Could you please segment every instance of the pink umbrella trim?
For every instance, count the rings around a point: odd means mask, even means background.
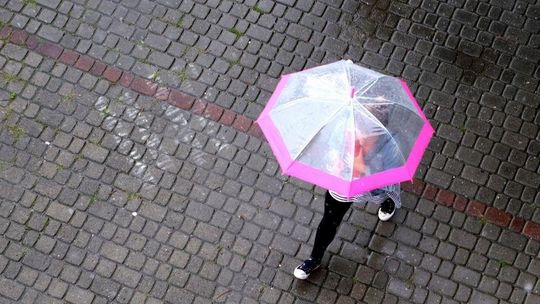
[[[434,131],[429,122],[427,122],[423,127],[411,152],[405,166],[408,170],[411,178],[412,179],[417,168],[422,159],[424,151],[426,150],[429,143],[434,133]]]
[[[361,193],[379,188],[393,183],[397,183],[409,180],[414,177],[414,173],[421,160],[423,152],[426,148],[433,133],[432,129],[427,123],[422,129],[418,137],[417,143],[414,147],[405,165],[378,173],[353,181],[349,181],[329,174],[294,160],[290,157],[284,143],[272,122],[267,116],[258,120],[262,128],[263,132],[272,144],[270,146],[284,174],[296,177],[303,180],[334,191],[346,196],[353,196]]]
[[[283,173],[331,190],[336,192],[342,195],[351,197],[358,194],[379,188],[391,184],[396,183],[410,179],[408,171],[405,167],[398,167],[379,173],[371,175],[368,177],[351,182],[316,169],[299,162],[295,162],[286,170]]]
[[[419,105],[416,99],[413,95],[410,89],[405,81],[400,79],[400,82],[404,90],[408,96],[411,101],[413,105],[416,109],[421,118],[427,123],[431,126],[428,120],[423,111]]]
[[[257,122],[259,124],[260,128],[270,144],[270,146],[281,168],[287,168],[293,163],[293,159],[291,158],[279,132],[274,126],[270,116],[260,116]]]

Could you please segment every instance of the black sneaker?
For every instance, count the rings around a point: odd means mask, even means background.
[[[381,221],[387,221],[394,215],[395,211],[395,204],[392,199],[388,198],[387,198],[381,205],[378,212],[378,216]]]
[[[305,260],[302,264],[296,267],[294,271],[294,276],[299,279],[303,280],[307,278],[310,274],[320,266],[320,262],[318,262],[312,258],[308,258],[310,259]]]

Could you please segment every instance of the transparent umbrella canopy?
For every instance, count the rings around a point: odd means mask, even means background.
[[[283,76],[263,112],[257,121],[266,137],[284,173],[318,185],[345,195],[353,195],[387,185],[411,179],[434,131],[404,81],[359,66],[344,60],[295,73]]]

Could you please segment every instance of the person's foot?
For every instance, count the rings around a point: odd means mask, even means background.
[[[305,260],[302,264],[296,267],[294,271],[294,276],[299,279],[303,280],[308,278],[310,274],[320,266],[320,262],[317,261],[312,258],[308,258],[310,259]]]
[[[394,215],[395,211],[395,204],[392,199],[388,198],[381,204],[381,205],[378,211],[378,216],[381,221],[387,221]]]

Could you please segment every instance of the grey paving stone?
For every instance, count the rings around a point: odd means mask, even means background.
[[[92,281],[92,285],[90,288],[93,292],[106,298],[110,300],[114,299],[118,293],[120,285],[117,283],[111,280],[99,277],[97,277]]]
[[[82,289],[78,287],[74,286],[70,286],[66,295],[65,298],[68,302],[77,303],[91,303],[94,298],[94,296],[90,291]]]
[[[159,222],[161,222],[164,218],[166,213],[166,209],[158,205],[153,203],[143,202],[141,207],[139,211],[141,215],[147,217],[152,220]]]
[[[141,278],[141,274],[137,272],[127,268],[123,266],[118,266],[114,272],[113,277],[115,280],[132,288],[136,287]]]
[[[105,242],[101,248],[101,253],[106,257],[118,263],[123,263],[126,257],[127,257],[128,251],[127,249],[121,246],[115,244],[111,242]]]
[[[462,283],[471,287],[476,287],[480,281],[481,275],[480,273],[472,271],[464,267],[458,265],[455,269],[453,274],[452,277],[455,281]]]
[[[179,301],[179,303],[193,303],[194,295],[182,289],[177,288],[173,286],[168,289],[166,294],[165,299],[170,302]]]
[[[11,44],[6,44],[2,49],[0,53],[5,56],[17,61],[20,61],[26,57],[27,51],[21,47]]]
[[[48,208],[46,214],[51,217],[63,222],[68,222],[71,218],[74,212],[74,210],[70,208],[60,204],[53,202]]]
[[[443,278],[436,275],[434,275],[431,279],[429,285],[430,289],[436,292],[444,295],[449,297],[453,297],[457,289],[457,284],[454,282]]]
[[[525,247],[527,239],[521,235],[518,235],[512,232],[505,230],[503,230],[501,234],[500,239],[501,244],[514,249],[521,251],[526,248]]]
[[[388,285],[388,291],[402,298],[403,298],[407,299],[411,297],[414,290],[411,285],[399,280],[392,278],[391,278]]]
[[[131,176],[124,174],[120,173],[117,177],[115,181],[115,186],[117,186],[121,189],[128,192],[129,193],[137,193],[142,183],[142,182]]]
[[[3,284],[0,284],[0,294],[3,296],[15,301],[19,299],[21,296],[24,290],[24,286],[11,280],[9,280],[5,278],[0,278],[0,282]]]
[[[491,247],[488,253],[488,257],[501,261],[506,261],[506,263],[513,263],[514,260],[516,256],[516,252],[510,248],[504,247],[500,245],[495,243]]]
[[[452,181],[452,176],[442,171],[432,168],[430,168],[427,173],[426,178],[427,181],[443,188],[448,188],[450,185]]]
[[[54,42],[59,42],[63,35],[63,33],[59,30],[55,28],[48,25],[43,25],[40,29],[37,34],[43,38]]]
[[[57,197],[61,190],[60,186],[55,183],[51,181],[44,180],[40,180],[42,181],[37,182],[35,189],[37,193],[41,194],[53,199]]]
[[[532,294],[528,294],[526,298],[524,303],[527,304],[535,303],[536,301],[540,301],[540,297],[536,295]]]
[[[476,291],[473,290],[470,301],[474,303],[497,303],[498,301],[499,300],[495,297]]]
[[[91,143],[87,143],[84,147],[82,151],[83,155],[88,158],[99,163],[103,163],[105,160],[109,152],[105,149],[97,145]]]
[[[476,243],[477,238],[473,235],[469,233],[466,232],[453,229],[451,233],[450,234],[450,238],[449,240],[453,243],[457,245],[465,248],[471,250],[473,249]]]
[[[536,260],[532,260],[528,268],[528,271],[533,274],[538,275],[536,274],[540,273],[540,262]]]

